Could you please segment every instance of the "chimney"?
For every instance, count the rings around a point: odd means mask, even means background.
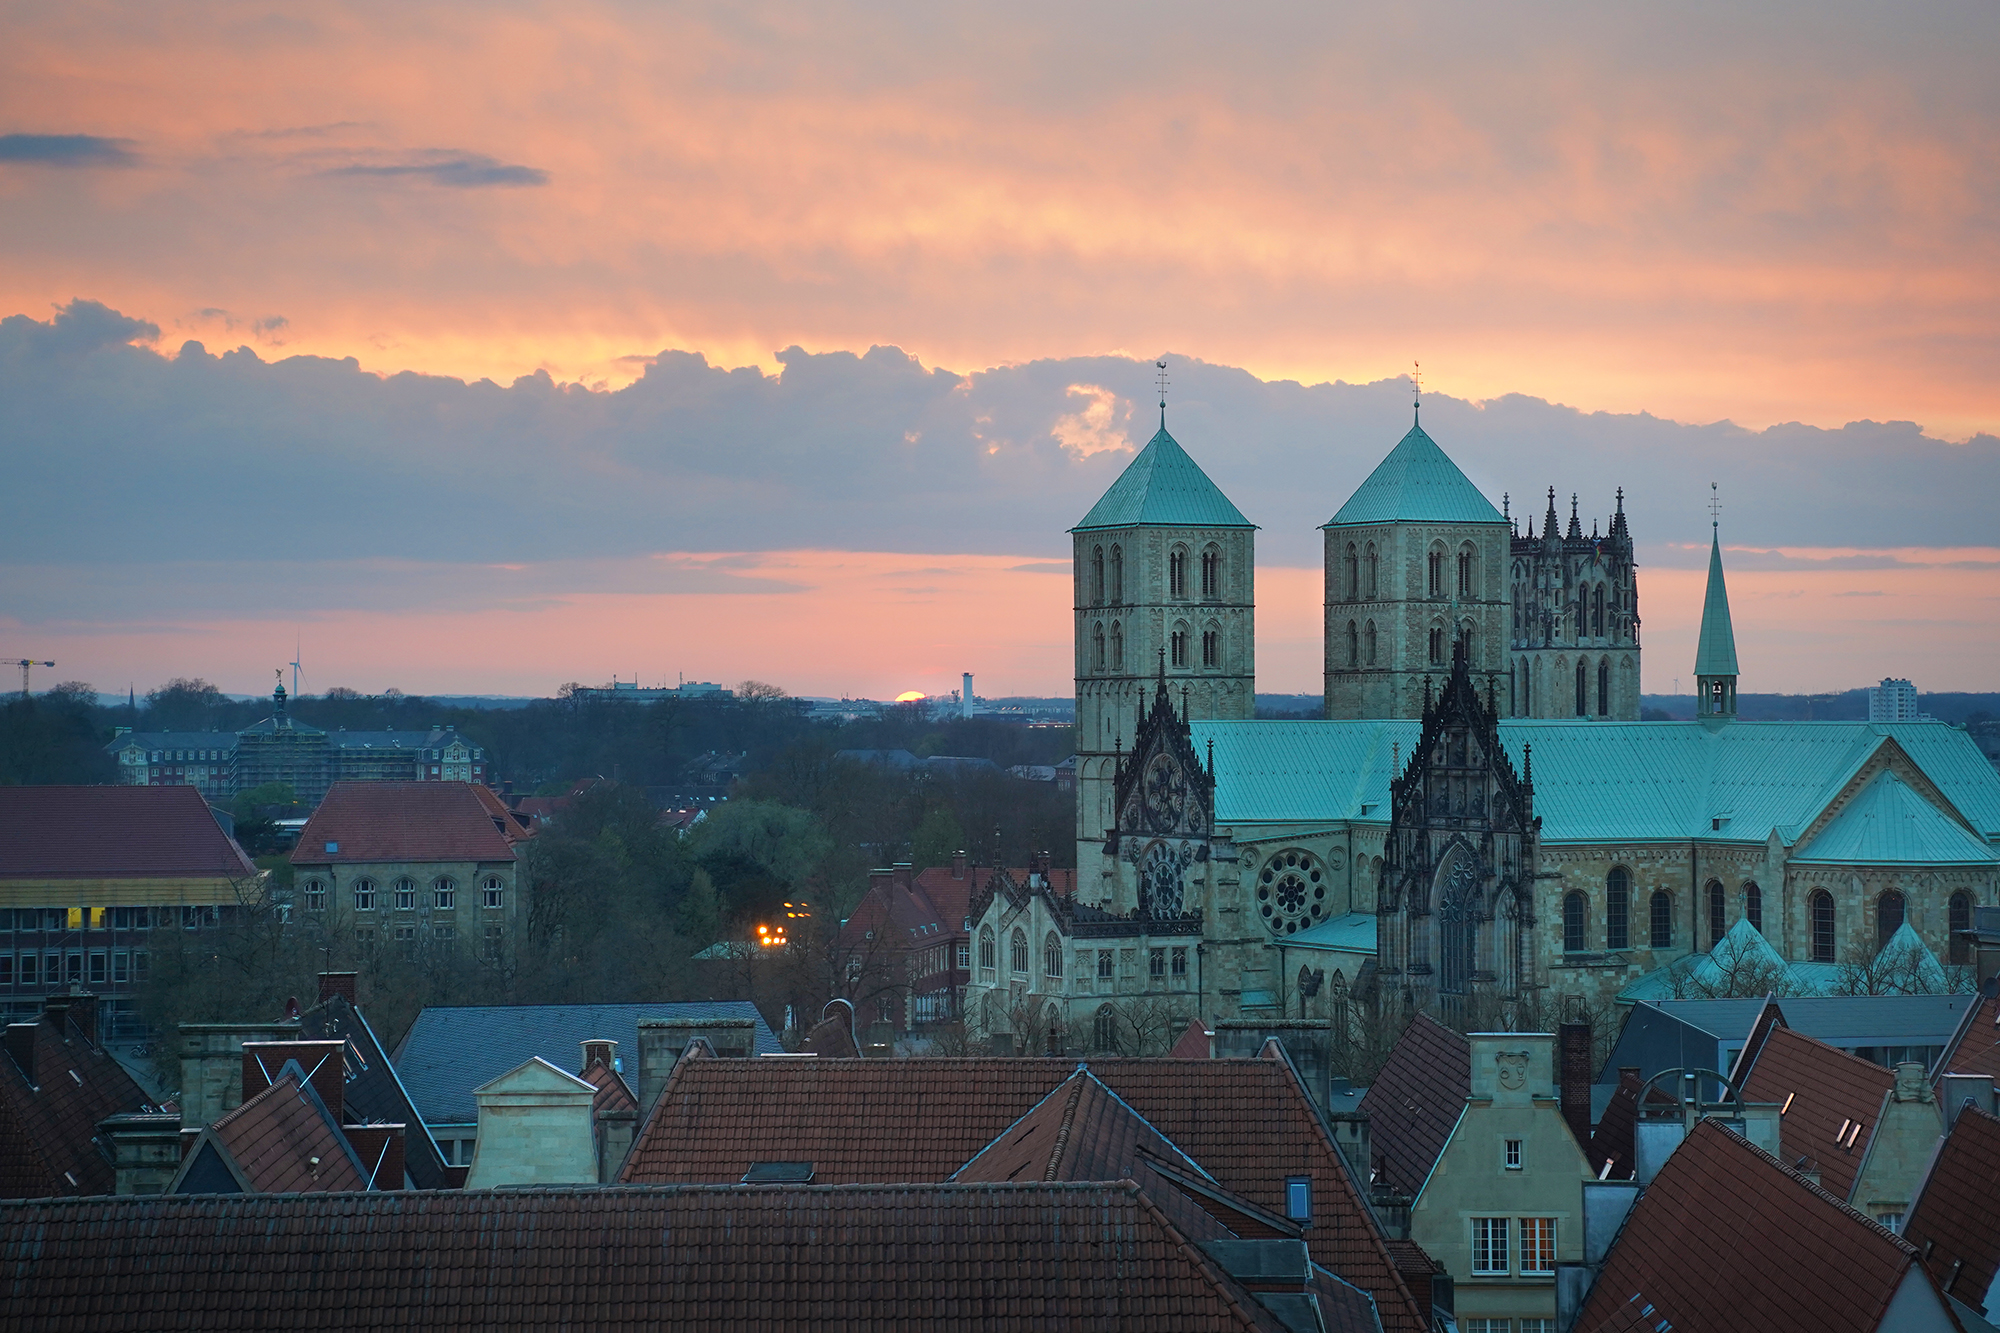
[[[118,1113],[98,1122],[101,1135],[110,1144],[115,1172],[114,1192],[119,1195],[156,1195],[164,1192],[181,1163],[181,1125],[178,1113],[147,1111]]]
[[[7,1024],[4,1040],[7,1052],[31,1085],[35,1083],[35,1055],[38,1024],[30,1022]]]
[[[1592,1030],[1589,1021],[1570,1021],[1559,1025],[1559,1091],[1561,1112],[1579,1144],[1588,1145],[1591,1136]]]
[[[907,889],[912,885],[914,877],[914,863],[906,862],[893,863],[891,870],[892,881],[896,886]]]
[[[345,1040],[313,1041],[245,1042],[242,1048],[242,1100],[247,1101],[279,1080],[287,1061],[297,1061],[337,1123],[344,1116]]]
[[[404,1187],[406,1174],[405,1157],[405,1126],[401,1124],[344,1126],[343,1131],[362,1164],[368,1180],[368,1188],[376,1190],[396,1190]]]
[[[340,972],[328,971],[319,974],[320,989],[318,1002],[323,1003],[336,996],[343,998],[351,1005],[358,1005],[357,973],[352,971]]]
[[[79,991],[70,991],[48,995],[44,1002],[44,1015],[54,1023],[66,1039],[68,1034],[63,1021],[67,1017],[89,1044],[97,1045],[97,1020],[98,998],[95,994]]]
[[[964,880],[967,874],[968,858],[967,852],[962,849],[954,853],[952,861],[952,879],[957,880]]]
[[[615,1040],[603,1039],[587,1039],[580,1043],[582,1055],[582,1068],[587,1069],[594,1063],[600,1063],[608,1070],[616,1070],[615,1053],[618,1044]]]

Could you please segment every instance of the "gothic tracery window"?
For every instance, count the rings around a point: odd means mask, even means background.
[[[1024,931],[1018,928],[1013,931],[1010,943],[1010,960],[1012,972],[1019,976],[1027,975],[1029,968],[1029,951],[1027,938]]]
[[[1053,930],[1045,936],[1044,961],[1044,977],[1059,981],[1063,974],[1063,950],[1059,936]]]
[[[1216,669],[1219,665],[1219,648],[1220,634],[1215,628],[1203,631],[1202,640],[1202,664],[1205,669]]]
[[[1187,554],[1184,549],[1176,548],[1169,555],[1169,596],[1175,599],[1184,599],[1187,595]]]
[[[1324,869],[1311,853],[1295,849],[1290,849],[1273,855],[1265,864],[1257,880],[1256,899],[1261,917],[1274,934],[1289,935],[1328,919],[1328,886]]]
[[[1170,665],[1176,668],[1186,668],[1188,661],[1188,643],[1189,633],[1186,626],[1182,624],[1177,626],[1172,632],[1170,638]]]
[[[1429,552],[1427,563],[1427,597],[1435,599],[1443,595],[1445,553],[1440,549],[1434,549]]]
[[[1364,561],[1365,587],[1365,595],[1372,600],[1378,596],[1378,557],[1375,544],[1371,542],[1366,547]]]
[[[1475,959],[1478,909],[1476,890],[1477,871],[1471,855],[1461,852],[1450,865],[1439,896],[1439,990],[1449,994],[1467,994]]]
[[[1124,564],[1122,552],[1122,546],[1114,544],[1111,549],[1110,564],[1110,599],[1114,605],[1124,604]]]
[[[1091,605],[1102,605],[1104,600],[1104,552],[1102,546],[1093,547],[1090,563],[1090,576],[1089,597]]]
[[[1593,592],[1592,635],[1602,637],[1605,631],[1605,587],[1599,583]]]
[[[1217,599],[1221,594],[1221,580],[1220,576],[1221,558],[1220,551],[1211,546],[1202,553],[1202,595],[1204,599]]]

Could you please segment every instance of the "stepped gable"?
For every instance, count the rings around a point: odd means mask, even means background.
[[[1887,1097],[1895,1086],[1895,1072],[1779,1025],[1769,1030],[1742,1090],[1744,1101],[1784,1105],[1780,1143],[1792,1167],[1806,1157],[1805,1170],[1816,1165],[1826,1190],[1844,1200],[1850,1194]]]
[[[1371,1142],[1380,1181],[1414,1199],[1445,1146],[1471,1092],[1469,1039],[1421,1012],[1413,1018],[1363,1098],[1360,1110],[1369,1117]]]

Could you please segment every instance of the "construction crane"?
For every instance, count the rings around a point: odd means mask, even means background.
[[[31,668],[35,666],[54,667],[55,663],[51,661],[22,658],[8,664],[18,666],[22,673],[22,686],[21,693],[24,700],[30,696],[30,676]]]

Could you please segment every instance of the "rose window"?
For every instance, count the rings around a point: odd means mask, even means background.
[[[1256,899],[1260,916],[1274,933],[1290,935],[1328,918],[1327,882],[1322,864],[1309,853],[1292,850],[1273,855],[1261,871],[1256,884]]]

